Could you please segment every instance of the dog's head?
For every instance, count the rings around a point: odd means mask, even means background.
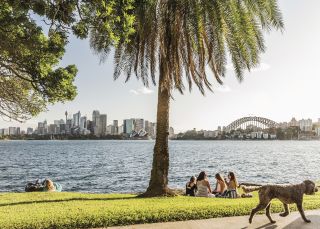
[[[318,192],[318,188],[316,187],[315,183],[309,180],[305,180],[303,183],[305,187],[305,189],[304,193],[307,195],[314,195],[316,191],[317,192]]]

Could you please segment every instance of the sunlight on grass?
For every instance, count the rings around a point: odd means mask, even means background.
[[[186,197],[181,196],[173,198],[154,198],[144,199],[138,198],[134,195],[124,194],[94,194],[72,193],[5,193],[0,195],[0,229],[19,228],[26,229],[37,228],[35,229],[56,228],[77,228],[100,227],[146,223],[174,221],[196,219],[201,219],[217,217],[247,215],[258,202],[257,193],[254,194],[254,198],[244,199],[217,199]],[[320,208],[320,194],[313,196],[306,196],[304,205],[305,209],[315,209]],[[278,212],[282,211],[282,204],[277,201],[273,201],[272,212]],[[295,210],[294,205],[291,210]]]

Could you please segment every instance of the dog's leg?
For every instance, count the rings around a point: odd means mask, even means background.
[[[269,204],[266,208],[266,215],[270,221],[271,223],[275,223],[277,222],[273,220],[271,216],[270,211],[271,203],[269,203]]]
[[[257,212],[262,210],[266,208],[267,207],[269,203],[265,204],[266,203],[259,203],[256,208],[252,209],[249,219],[249,222],[251,225],[253,217]]]
[[[307,219],[304,213],[303,206],[302,208],[302,203],[297,203],[297,207],[301,215],[301,216],[306,223],[310,223],[312,221],[308,219]]]
[[[284,212],[279,214],[281,217],[285,217],[289,215],[290,211],[289,210],[288,204],[284,203],[283,204],[285,212],[284,210]]]

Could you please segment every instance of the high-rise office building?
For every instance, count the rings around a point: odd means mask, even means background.
[[[104,135],[106,134],[107,126],[107,115],[105,114],[101,114],[99,118],[99,123],[98,130],[99,134],[103,136]]]
[[[16,135],[16,127],[9,127],[9,134],[10,136],[15,135]]]
[[[134,119],[125,119],[123,125],[123,133],[126,134],[131,134],[134,129]]]
[[[137,133],[141,130],[144,130],[144,128],[145,126],[144,127],[145,122],[144,124],[144,119],[134,119],[134,129]]]
[[[75,127],[79,127],[80,125],[80,120],[81,114],[79,110],[77,113],[73,115],[72,126]]]
[[[119,131],[118,120],[113,120],[113,122],[112,133],[110,134],[114,135],[118,135],[119,133]]]
[[[88,117],[84,116],[80,118],[80,129],[82,130],[87,129],[87,118]]]
[[[29,128],[31,127],[27,128],[27,135],[32,135],[33,133],[33,128]]]
[[[92,123],[93,127],[95,127],[99,125],[99,121],[100,113],[98,110],[94,110],[92,114]]]

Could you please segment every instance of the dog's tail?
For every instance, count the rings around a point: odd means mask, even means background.
[[[261,187],[250,187],[242,186],[243,191],[246,193],[250,193],[251,192],[260,190]]]

